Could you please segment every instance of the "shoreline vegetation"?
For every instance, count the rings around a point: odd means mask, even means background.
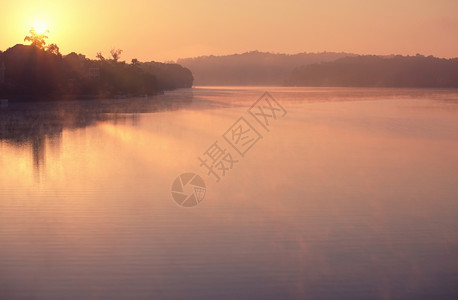
[[[67,55],[62,55],[57,44],[46,44],[47,32],[39,34],[32,28],[24,40],[31,45],[18,44],[0,53],[0,99],[11,102],[25,102],[98,99],[109,98],[120,99],[161,94],[165,91],[181,88],[191,88],[193,84],[207,86],[289,86],[320,87],[373,87],[416,88],[458,88],[458,58],[446,59],[420,55],[412,56],[393,55],[389,56],[361,55],[331,52],[315,53],[279,54],[255,51],[238,54],[219,56],[207,56],[179,59],[177,63],[143,62],[133,59],[128,63],[120,60],[122,49],[112,49],[109,58],[105,58],[101,52],[97,53],[97,59],[89,59],[85,55],[72,52]]]
[[[398,88],[458,88],[458,58],[448,59],[439,58],[431,56],[426,57],[422,55],[410,56],[403,56],[399,55],[386,57],[371,55],[361,55],[363,56],[346,57],[330,62],[326,62],[299,67],[295,68],[289,77],[286,81],[286,86],[312,86],[316,87],[323,86],[346,87],[375,87]]]
[[[54,101],[70,99],[89,99],[112,98],[143,97],[160,94],[168,90],[193,87],[193,75],[189,69],[173,63],[141,62],[133,58],[130,64],[120,60],[122,50],[118,49],[111,50],[111,58],[105,58],[101,53],[97,53],[97,60],[89,59],[85,55],[72,52],[67,55],[62,55],[59,51],[59,47],[54,44],[46,45],[47,34],[37,34],[34,29],[30,29],[30,35],[23,40],[31,42],[31,45],[18,44],[0,53],[0,97],[15,102]]]
[[[334,52],[286,54],[252,51],[247,53],[218,56],[213,55],[179,59],[177,63],[192,70],[195,85],[210,86],[291,86],[318,87],[380,87],[413,88],[458,88],[458,58],[447,59],[420,55],[411,56],[391,55],[386,56],[368,55],[358,55],[350,53]]]

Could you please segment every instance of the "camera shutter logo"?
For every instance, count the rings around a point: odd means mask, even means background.
[[[176,178],[172,183],[171,192],[172,197],[177,204],[183,207],[191,207],[195,206],[200,203],[204,199],[206,191],[206,187],[205,183],[202,178],[198,175],[194,173],[183,173]]]

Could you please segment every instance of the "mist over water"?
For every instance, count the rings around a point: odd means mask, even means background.
[[[87,102],[79,101],[39,106],[32,110],[16,104],[0,110],[0,293],[0,299],[91,299],[95,298],[182,299],[451,299],[458,298],[458,151],[458,94],[457,90],[332,88],[198,87],[170,92],[153,98]],[[262,139],[240,159],[218,184],[197,159],[241,116],[258,125],[245,112],[263,93],[266,89],[288,112],[266,131],[258,126]],[[172,181],[183,172],[194,172],[202,177],[207,187],[205,199],[194,208],[186,209],[175,204],[170,193]]]

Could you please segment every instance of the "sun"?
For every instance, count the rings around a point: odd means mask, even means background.
[[[33,23],[33,27],[38,34],[42,34],[49,30],[48,26],[47,25],[44,21],[40,20],[38,20]]]

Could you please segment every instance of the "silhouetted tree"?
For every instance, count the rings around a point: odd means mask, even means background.
[[[158,79],[158,83],[160,87],[166,90],[172,90],[178,88],[185,88],[192,87],[193,82],[194,78],[190,70],[185,68],[178,64],[174,64],[154,62],[145,62],[140,65],[143,70],[148,73],[154,75]]]
[[[59,49],[59,47],[55,44],[51,44],[47,46],[46,49],[49,52],[56,55],[61,55]]]
[[[48,30],[45,32],[41,34],[38,34],[34,28],[31,28],[29,31],[30,35],[29,35],[24,38],[24,41],[31,42],[31,45],[36,47],[40,49],[42,49],[45,47],[46,43],[46,41],[45,40],[49,37],[46,35],[49,31]]]
[[[98,59],[101,61],[105,61],[105,59],[101,52],[97,52],[96,57]]]
[[[0,60],[7,65],[8,79],[7,84],[0,85],[0,98],[25,99],[36,101],[43,99],[49,100],[54,99],[58,100],[67,97],[81,97],[85,98],[108,97],[119,95],[133,96],[138,95],[153,95],[161,91],[192,86],[193,77],[189,70],[176,64],[165,64],[153,62],[143,63],[136,59],[132,59],[132,65],[124,62],[118,62],[121,50],[113,50],[113,59],[106,60],[99,51],[97,55],[98,60],[91,60],[82,55],[73,52],[64,56],[60,55],[58,46],[54,44],[47,45],[40,42],[40,48],[36,46],[17,45],[0,54]]]
[[[120,49],[112,49],[110,52],[111,55],[113,59],[113,61],[117,62],[120,59],[121,53],[124,51]]]

